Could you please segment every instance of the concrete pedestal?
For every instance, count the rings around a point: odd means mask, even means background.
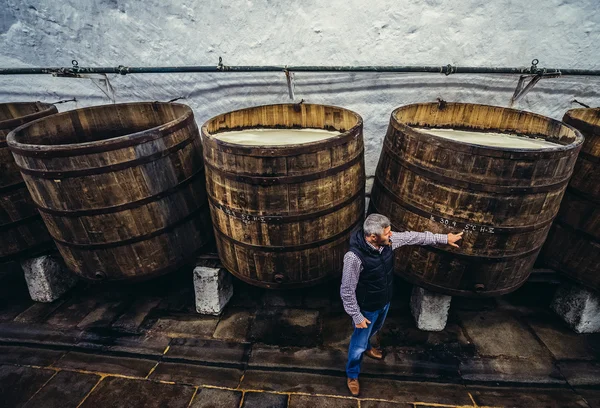
[[[412,314],[415,319],[416,325],[420,330],[429,331],[442,331],[446,325],[452,297],[447,295],[431,292],[418,286],[414,286],[412,291],[410,305]]]
[[[557,291],[552,302],[551,307],[576,333],[595,333],[600,332],[600,294],[577,284],[567,283],[561,286]]]
[[[59,298],[77,283],[77,277],[66,269],[62,260],[57,256],[49,255],[42,256],[21,261],[21,265],[28,288],[31,299],[37,302],[51,303]]]
[[[217,268],[198,266],[194,270],[194,279],[195,295],[196,311],[201,314],[214,315],[220,315],[231,298],[233,294],[233,288],[231,276],[224,268]]]

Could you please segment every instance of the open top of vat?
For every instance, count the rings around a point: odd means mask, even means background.
[[[166,132],[182,127],[193,118],[192,110],[187,106],[182,104],[153,102],[155,103],[132,103],[96,106],[69,111],[33,121],[16,129],[8,135],[7,140],[12,150],[26,156],[61,155],[73,155],[91,152],[107,151],[138,144],[159,138]]]
[[[42,117],[50,115],[57,112],[55,105],[39,102],[16,102],[14,103],[4,103],[0,104],[0,130],[11,130],[26,123],[30,122]],[[2,139],[2,132],[0,132],[0,142]]]
[[[567,111],[563,117],[563,121],[577,129],[585,135],[586,141],[583,146],[581,154],[587,153],[588,154],[596,157],[600,157],[600,108],[579,108]]]
[[[484,131],[460,130],[449,128],[412,128],[416,130],[439,137],[464,143],[482,146],[495,147],[506,149],[546,149],[555,147],[559,144],[542,138],[531,137],[524,135],[520,135],[509,133],[503,133]]]
[[[431,142],[452,146],[461,145],[472,146],[484,150],[494,151],[533,152],[539,151],[550,152],[569,150],[575,148],[583,143],[583,136],[574,128],[562,122],[534,113],[493,106],[461,103],[440,103],[436,102],[403,106],[393,111],[392,116],[392,124],[412,136],[426,138]],[[444,137],[443,131],[448,133],[448,129],[480,133],[488,133],[489,138],[497,137],[510,138],[517,137],[531,139],[528,147],[523,143],[513,146],[491,145],[497,143],[473,143],[473,139]],[[541,141],[545,141],[537,146],[530,145]]]
[[[574,119],[589,124],[589,125],[597,127],[596,131],[600,131],[600,108],[579,108],[570,110],[565,114],[565,118]]]
[[[204,142],[213,145],[218,149],[237,153],[267,156],[273,156],[317,151],[328,145],[346,142],[350,138],[360,137],[363,123],[362,118],[354,112],[340,107],[312,104],[279,104],[253,107],[226,113],[215,117],[206,122],[201,129]],[[259,135],[252,143],[243,144],[221,139],[218,135],[227,132],[247,131],[251,129],[264,131],[269,130],[286,130],[293,131],[300,138],[299,143],[290,140],[282,144],[276,144],[271,140],[261,144]],[[312,133],[314,137],[303,137],[301,132]]]
[[[219,132],[212,135],[216,139],[228,143],[251,146],[283,146],[297,144],[304,144],[316,142],[340,135],[340,131],[331,131],[323,129],[308,128],[298,129],[284,129],[262,128],[251,128],[243,130]]]

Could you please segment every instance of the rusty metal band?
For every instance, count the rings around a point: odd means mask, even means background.
[[[335,205],[315,212],[297,215],[281,216],[263,216],[244,213],[233,210],[229,207],[219,203],[215,199],[209,195],[209,201],[212,207],[221,210],[226,214],[243,221],[258,222],[269,224],[280,224],[310,220],[330,214],[348,206],[360,198],[362,202],[362,207],[364,207],[364,186],[357,193],[345,200]]]
[[[16,228],[25,224],[36,222],[44,223],[43,222],[39,213],[36,213],[36,214],[26,217],[20,219],[16,221],[9,223],[0,225],[0,232]]]
[[[157,194],[135,201],[130,202],[119,205],[109,207],[81,210],[59,210],[42,207],[36,203],[36,206],[41,212],[55,216],[71,218],[99,215],[119,212],[143,206],[160,200],[176,193],[196,181],[199,177],[204,175],[204,167],[201,167],[198,171],[178,184]]]
[[[180,226],[197,218],[205,212],[206,203],[203,204],[181,219],[163,228],[158,229],[150,233],[119,241],[103,243],[83,244],[73,243],[64,241],[53,236],[54,241],[59,244],[80,250],[90,250],[109,249],[133,244],[139,242],[148,240],[163,234],[169,233]]]
[[[600,206],[600,197],[595,197],[588,193],[575,188],[574,188],[572,184],[571,184],[567,187],[566,192],[566,194],[569,194],[583,200],[588,201],[596,205]]]
[[[585,160],[595,164],[600,163],[600,157],[591,154],[580,150],[579,157]]]
[[[202,253],[204,248],[208,246],[208,243],[202,243],[193,253],[183,257],[181,257],[179,261],[176,261],[163,268],[147,273],[140,275],[126,276],[116,280],[114,277],[110,277],[110,281],[115,282],[119,282],[136,283],[155,278],[180,269],[187,265],[194,263],[198,255]],[[96,282],[103,281],[107,278],[102,274],[103,278],[93,278],[89,275],[79,270],[74,270],[70,269],[80,277],[88,281],[92,281]]]
[[[54,180],[102,174],[124,170],[130,168],[139,166],[153,162],[168,156],[173,153],[182,149],[192,143],[195,140],[191,137],[179,143],[159,152],[133,160],[106,166],[77,170],[53,171],[43,171],[28,169],[19,166],[21,173],[29,175],[36,178],[50,179]]]
[[[330,274],[326,274],[316,279],[297,281],[285,281],[282,283],[277,283],[271,280],[262,280],[254,279],[244,275],[236,270],[230,265],[223,264],[227,270],[231,272],[235,277],[251,285],[266,288],[296,289],[306,288],[338,278],[339,279],[338,275]]]
[[[385,144],[383,150],[382,154],[388,154],[396,160],[396,162],[406,169],[420,176],[449,185],[459,187],[470,190],[497,193],[536,193],[554,191],[559,190],[568,183],[571,175],[553,184],[538,186],[501,186],[492,184],[476,183],[460,180],[431,171],[408,161],[396,153]]]
[[[221,231],[215,226],[214,230],[220,238],[230,242],[234,245],[243,247],[258,252],[270,252],[279,253],[303,251],[305,250],[312,249],[334,242],[348,235],[356,228],[362,224],[363,218],[359,216],[359,219],[343,231],[326,239],[304,244],[292,246],[264,246],[249,244],[233,239]]]
[[[556,225],[557,225],[571,233],[574,234],[591,243],[594,243],[600,245],[600,237],[597,237],[587,232],[573,226],[565,222],[562,219],[558,218],[556,220]]]
[[[548,251],[553,248],[549,248],[544,250],[544,264],[550,268],[560,273],[562,278],[566,280],[576,282],[582,285],[590,288],[596,290],[600,289],[599,287],[599,283],[594,282],[590,282],[590,280],[586,279],[586,275],[581,276],[577,276],[573,275],[573,269],[568,263],[572,259],[563,259],[565,258],[555,259],[548,255]]]
[[[21,259],[24,258],[29,258],[33,256],[39,255],[53,249],[54,245],[50,236],[48,240],[41,243],[20,251],[4,256],[0,256],[0,263],[3,263]]]
[[[334,175],[343,171],[361,162],[364,158],[364,150],[362,150],[352,159],[339,166],[334,167],[327,170],[303,175],[268,177],[264,177],[241,175],[234,173],[223,171],[205,161],[205,166],[222,177],[235,181],[248,184],[269,186],[273,185],[294,184],[311,181]]]
[[[461,254],[462,253],[451,252],[438,247],[428,246],[425,250],[443,254],[449,256],[466,259],[471,261],[476,260],[481,260],[485,262],[504,262],[508,260],[511,260],[529,257],[541,249],[541,245],[522,253],[512,255],[508,255],[499,257],[497,256],[475,255]],[[407,229],[405,228],[396,228],[396,224],[391,223],[392,230],[399,231]],[[376,211],[374,212],[379,212],[373,202],[371,202],[372,208]]]
[[[21,189],[27,189],[25,182],[18,182],[13,184],[2,187],[0,187],[0,195],[12,192]]]
[[[55,149],[41,150],[24,149],[16,146],[10,146],[11,151],[19,155],[23,156],[44,158],[45,157],[65,157],[107,152],[124,148],[138,145],[168,136],[173,133],[184,128],[193,122],[193,115],[191,114],[184,119],[166,128],[161,129],[142,131],[140,135],[133,134],[120,136],[113,141],[103,144],[100,142],[97,144],[65,148],[61,148],[60,145],[52,147]],[[198,137],[197,133],[191,133],[190,138]],[[129,137],[132,135],[137,135],[134,137]],[[124,140],[115,140],[120,138]]]
[[[408,203],[393,192],[376,177],[374,180],[374,185],[393,199],[393,202],[397,204],[405,210],[418,215],[424,218],[430,219],[432,216],[445,219],[451,223],[455,223],[457,225],[447,225],[452,227],[464,229],[468,225],[474,225],[478,228],[472,231],[479,232],[480,227],[493,228],[494,234],[514,234],[539,230],[551,224],[554,218],[545,221],[537,224],[531,225],[512,227],[499,227],[482,224],[467,222],[465,220],[438,213],[435,213],[429,210],[425,210]],[[375,202],[373,193],[371,197],[371,202]]]
[[[435,292],[452,296],[461,296],[473,298],[481,298],[498,297],[513,292],[525,284],[529,278],[529,274],[518,282],[508,287],[503,287],[502,289],[492,290],[485,290],[482,292],[478,292],[473,289],[468,289],[452,288],[441,286],[414,276],[414,275],[402,272],[395,272],[404,279],[413,284]]]

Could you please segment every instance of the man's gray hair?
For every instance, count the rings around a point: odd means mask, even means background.
[[[363,228],[365,236],[370,236],[371,234],[382,235],[385,229],[391,225],[389,218],[383,215],[375,213],[368,216],[363,224]]]

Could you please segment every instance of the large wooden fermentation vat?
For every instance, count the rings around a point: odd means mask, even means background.
[[[574,169],[573,175],[565,193],[558,216],[549,234],[548,239],[540,257],[542,261],[564,273],[569,277],[596,290],[600,290],[600,108],[570,110],[564,116],[563,121],[581,131],[585,140]]]
[[[466,231],[459,248],[406,246],[396,250],[396,272],[410,282],[441,293],[464,296],[495,296],[513,291],[525,282],[557,212],[583,140],[581,134],[562,122],[528,112],[491,106],[444,102],[409,105],[397,109],[392,113],[371,196],[371,212],[378,212],[390,217],[394,230],[427,230],[437,233]],[[553,147],[530,149],[482,146],[436,136],[414,128],[445,128],[517,134],[541,138],[556,143]]]
[[[35,202],[69,269],[86,279],[101,280],[143,279],[166,273],[191,260],[194,255],[211,237],[210,219],[206,196],[201,143],[192,110],[185,105],[164,103],[131,103],[93,107],[64,112],[15,129],[8,137],[8,143]]]
[[[207,171],[207,188],[219,255],[225,267],[237,277],[251,284],[269,288],[291,288],[314,285],[326,279],[341,275],[344,254],[348,249],[350,233],[361,226],[364,216],[364,186],[365,180],[362,120],[356,113],[337,107],[307,104],[285,104],[255,107],[219,115],[205,123],[202,128],[205,160]],[[325,139],[303,144],[248,145],[226,142],[218,138],[220,132],[251,128],[304,129],[308,128],[334,130],[343,133]]]
[[[37,209],[34,204],[6,143],[6,137],[10,131],[28,122],[57,113],[57,109],[54,105],[36,102],[28,103],[6,103],[0,104],[0,263],[26,256],[31,256],[41,252],[53,246],[52,240]]]

